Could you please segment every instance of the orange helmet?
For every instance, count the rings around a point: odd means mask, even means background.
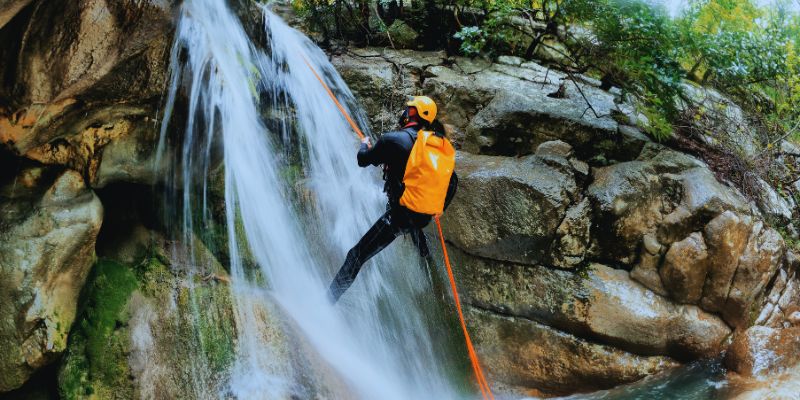
[[[419,117],[431,123],[433,122],[436,116],[437,112],[437,107],[434,101],[430,98],[426,96],[414,96],[411,100],[406,103],[408,107],[414,107],[417,109]]]

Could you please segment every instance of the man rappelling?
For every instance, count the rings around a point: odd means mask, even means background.
[[[429,256],[428,244],[422,229],[437,215],[441,214],[453,198],[457,185],[457,177],[453,170],[455,161],[455,150],[445,135],[442,125],[436,120],[437,107],[433,100],[424,96],[417,96],[407,103],[399,122],[400,130],[384,133],[372,147],[368,137],[363,138],[357,157],[359,167],[383,165],[384,191],[388,197],[387,211],[382,215],[347,254],[345,261],[330,286],[330,297],[335,303],[354,281],[363,264],[387,246],[400,234],[409,234],[421,257],[425,258]]]

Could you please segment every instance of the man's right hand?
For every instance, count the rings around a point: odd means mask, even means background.
[[[371,148],[371,144],[370,139],[368,136],[364,136],[361,140],[362,145],[363,144],[366,144],[368,148]]]

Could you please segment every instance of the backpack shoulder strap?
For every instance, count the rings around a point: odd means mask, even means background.
[[[412,127],[410,127],[403,130],[409,135],[409,136],[413,143],[414,141],[415,143],[417,136],[416,138],[415,134],[418,135],[419,131],[416,130]]]

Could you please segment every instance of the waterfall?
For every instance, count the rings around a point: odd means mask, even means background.
[[[354,285],[335,307],[326,299],[327,286],[350,248],[384,210],[385,201],[378,169],[359,169],[354,158],[358,145],[355,135],[304,61],[306,57],[367,134],[366,119],[344,82],[319,48],[265,7],[253,7],[264,15],[264,43],[256,45],[224,0],[187,0],[183,3],[171,57],[171,78],[158,152],[159,158],[168,157],[172,166],[171,183],[178,190],[166,202],[177,211],[184,243],[193,244],[192,237],[214,224],[208,200],[210,181],[220,157],[224,171],[224,221],[237,323],[237,353],[226,390],[209,397],[268,398],[446,399],[472,397],[472,387],[463,388],[465,365],[443,345],[459,341],[451,329],[443,329],[442,307],[430,293],[430,277],[409,241],[401,238],[365,266]],[[202,362],[197,363],[196,394],[203,390]]]

